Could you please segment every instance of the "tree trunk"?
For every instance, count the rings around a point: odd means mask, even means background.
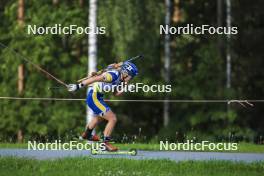
[[[23,64],[22,64],[18,66],[18,91],[19,95],[23,95],[22,94],[24,90],[24,68]],[[17,132],[17,139],[19,143],[22,143],[23,141],[23,133],[21,129],[20,128]]]
[[[173,16],[172,19],[173,23],[179,23],[177,22],[181,21],[181,17],[180,4],[180,0],[174,0]]]
[[[81,8],[83,7],[84,3],[84,1],[83,0],[79,0],[79,4]]]
[[[96,71],[97,63],[97,37],[96,33],[97,19],[97,0],[90,0],[89,3],[89,16],[88,18],[89,26],[93,31],[89,34],[88,39],[88,75],[90,75],[92,71],[93,72]],[[92,117],[92,113],[87,106],[86,121],[88,123],[91,121]]]
[[[20,27],[23,26],[24,22],[24,0],[19,0],[18,3],[18,23]]]
[[[20,96],[23,92],[24,86],[24,68],[23,64],[22,64],[18,66],[18,92]]]
[[[226,59],[226,86],[227,88],[231,88],[231,48],[230,44],[231,40],[231,34],[227,34],[227,42]],[[231,0],[226,0],[226,19],[227,27],[230,28],[231,28]]]
[[[18,0],[18,4],[17,19],[19,27],[22,29],[22,28],[24,24],[24,11],[25,5],[24,0]],[[24,68],[23,64],[22,64],[18,66],[18,94],[21,95],[22,95],[24,88]],[[23,140],[23,134],[22,129],[18,129],[17,134],[17,139],[19,143],[20,141],[20,144]]]
[[[164,79],[166,84],[170,82],[170,34],[165,34],[164,51]],[[168,126],[169,120],[169,104],[168,100],[169,98],[167,95],[165,98],[165,101],[163,105],[164,110],[163,115],[163,124],[165,127]],[[165,20],[165,25],[166,25],[170,26],[171,18],[171,0],[165,0],[166,11]]]

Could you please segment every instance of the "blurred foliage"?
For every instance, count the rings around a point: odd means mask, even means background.
[[[171,64],[171,79],[172,91],[169,95],[171,99],[251,99],[262,99],[264,94],[263,85],[263,47],[262,42],[263,34],[263,18],[262,1],[241,1],[235,0],[232,7],[233,25],[239,27],[239,34],[232,37],[232,88],[227,90],[225,86],[225,36],[199,35],[172,35],[171,46],[172,51]],[[245,109],[235,104],[228,107],[224,104],[210,103],[170,103],[170,125],[163,129],[162,124],[163,103],[134,103],[115,102],[110,104],[113,110],[117,114],[119,121],[115,131],[115,136],[123,137],[129,135],[136,135],[144,139],[169,139],[173,140],[194,139],[200,140],[206,138],[214,140],[259,140],[255,136],[263,136],[264,131],[263,104],[257,103],[254,108]],[[1,0],[0,9],[0,42],[10,47],[66,82],[71,83],[87,74],[87,35],[68,35],[27,35],[27,25],[32,24],[39,26],[52,26],[57,23],[66,26],[73,24],[84,27],[88,26],[88,1],[81,6],[77,1],[59,1],[59,5],[53,5],[52,1],[34,0],[25,2],[25,23],[23,27],[18,26],[17,18],[18,0]],[[98,26],[106,26],[106,35],[98,35],[98,70],[109,64],[140,54],[144,54],[144,60],[138,63],[140,75],[133,81],[148,84],[163,84],[163,36],[159,34],[159,25],[164,23],[165,6],[163,1],[153,0],[110,0],[112,1],[98,1]],[[27,139],[31,138],[43,140],[57,138],[69,138],[81,132],[85,124],[85,102],[27,101],[18,101],[0,100],[0,132],[0,140],[15,140],[17,132],[20,128]],[[58,86],[56,82],[48,78],[7,49],[0,48],[0,96],[45,97],[85,98],[85,90],[72,94],[65,91],[50,91],[47,87]],[[180,26],[188,23],[196,25],[208,24],[216,27],[216,1],[201,0],[203,1],[180,1],[182,20],[178,23],[171,22],[173,26]],[[25,64],[25,89],[22,95],[17,94],[17,69],[19,64]],[[163,99],[165,94],[157,94],[140,92],[125,95],[123,99]],[[217,44],[218,40],[222,40],[222,50]],[[112,94],[105,98],[114,98]]]

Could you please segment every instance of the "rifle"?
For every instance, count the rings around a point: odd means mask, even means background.
[[[138,55],[138,56],[133,57],[126,60],[118,63],[116,64],[112,64],[108,66],[109,67],[103,69],[96,72],[92,72],[91,75],[88,76],[80,79],[76,82],[81,82],[94,76],[101,75],[103,73],[112,69],[118,69],[122,66],[124,62],[128,62],[128,61],[130,62],[137,59],[142,58],[144,57],[142,55]]]

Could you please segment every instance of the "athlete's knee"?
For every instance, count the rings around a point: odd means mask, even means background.
[[[115,113],[114,113],[111,111],[108,112],[102,117],[109,122],[116,123],[117,121],[117,119]]]
[[[117,122],[117,118],[115,114],[113,113],[112,113],[109,119],[109,121],[113,122],[111,123],[116,123]]]

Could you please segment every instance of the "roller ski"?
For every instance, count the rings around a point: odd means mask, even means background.
[[[117,150],[113,151],[93,149],[91,151],[92,156],[93,155],[128,155],[135,156],[137,155],[137,151],[136,149],[124,150]]]
[[[105,141],[103,142],[104,146],[103,148],[95,149],[92,148],[91,150],[91,154],[94,155],[128,155],[135,156],[137,155],[137,151],[136,149],[124,150],[118,150],[118,148],[111,144],[110,141]]]

